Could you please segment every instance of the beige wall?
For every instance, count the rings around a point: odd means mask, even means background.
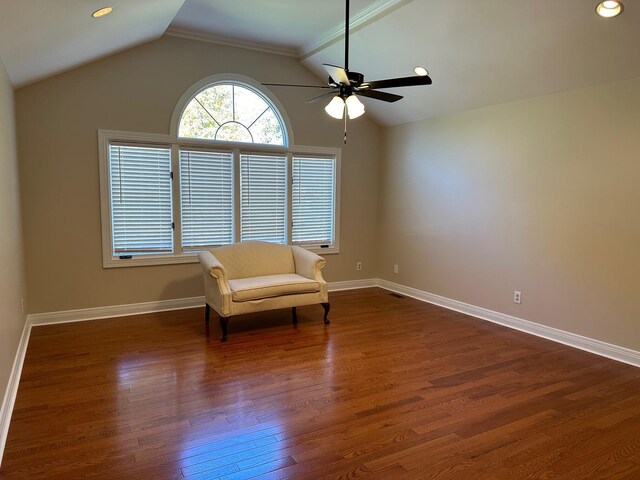
[[[380,270],[382,278],[440,295],[640,351],[640,115],[640,79],[636,79],[495,106],[389,129],[385,143],[381,175]],[[514,289],[523,293],[521,306],[512,302]],[[400,274],[393,274],[393,264],[399,264]]]
[[[292,58],[169,37],[158,40],[17,90],[16,104],[23,199],[25,243],[30,313],[46,312],[197,296],[204,294],[199,266],[195,264],[102,269],[101,254],[97,129],[108,129],[169,134],[171,116],[179,98],[191,85],[214,73],[233,73],[247,76],[261,82],[318,83],[317,79]],[[334,281],[371,277],[376,270],[375,244],[376,220],[375,204],[378,179],[380,128],[365,117],[351,122],[349,143],[342,152],[341,254],[327,256],[326,279]],[[342,123],[328,117],[322,110],[323,104],[305,104],[304,100],[316,94],[314,90],[273,88],[293,124],[295,144],[342,147]],[[355,262],[364,261],[365,271],[355,273]]]
[[[21,300],[25,297],[19,196],[18,181],[18,169],[16,153],[13,89],[6,74],[3,64],[0,61],[0,404],[4,396],[25,321],[25,316],[22,312]]]
[[[640,79],[515,102],[383,130],[364,116],[350,124],[349,144],[344,148],[342,165],[341,254],[327,256],[326,279],[334,281],[379,277],[426,291],[615,344],[640,350],[640,300],[637,275],[640,265],[640,218],[634,213],[640,203],[640,162],[636,159],[640,146]],[[98,128],[168,134],[172,110],[185,90],[204,77],[217,73],[237,73],[264,82],[318,82],[292,58],[167,37],[18,90],[16,97],[28,289],[31,313],[141,302],[203,295],[199,268],[196,264],[109,269],[101,267],[99,187],[96,132]],[[305,104],[307,89],[273,89],[293,123],[295,144],[341,147],[341,124],[323,114],[321,104]],[[523,305],[512,303],[513,290],[523,291]],[[355,261],[364,261],[365,270],[355,273]],[[392,274],[393,263],[400,265],[400,274]]]

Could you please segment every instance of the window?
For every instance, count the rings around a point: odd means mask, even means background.
[[[180,173],[181,221],[182,247],[187,250],[192,249],[197,250],[202,247],[214,245],[224,245],[232,242],[233,236],[233,225],[232,154],[227,152],[212,152],[189,149],[180,149]]]
[[[170,150],[165,147],[150,147],[109,144],[109,158],[111,177],[110,194],[110,203],[112,215],[112,243],[114,256],[127,256],[137,254],[173,252],[171,192],[171,169]]]
[[[294,156],[292,164],[292,243],[303,245],[329,245],[333,243],[334,235],[335,187],[335,162],[333,158],[319,158]]]
[[[277,145],[285,145],[284,131],[280,117],[267,99],[258,92],[245,86],[234,83],[211,86],[201,91],[189,102],[182,115],[179,128],[179,137],[188,138],[210,139],[223,141]]]
[[[277,243],[287,243],[286,232],[287,200],[286,183],[286,174],[287,160],[285,156],[262,155],[240,155],[240,206],[241,240],[262,240]]]
[[[99,130],[102,217],[103,231],[103,266],[111,267],[196,262],[197,251],[238,241],[255,239],[285,244],[298,244],[321,253],[338,253],[340,150],[334,148],[289,146],[287,124],[273,98],[246,83],[225,81],[194,87],[193,94],[186,94],[176,108],[171,136]]]

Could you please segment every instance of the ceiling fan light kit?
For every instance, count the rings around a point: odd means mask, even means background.
[[[357,97],[361,96],[392,103],[404,98],[399,95],[379,91],[379,89],[393,88],[422,85],[430,85],[432,81],[424,67],[418,66],[414,68],[415,76],[396,78],[366,82],[363,73],[349,71],[348,65],[349,59],[349,0],[346,0],[345,25],[345,56],[344,67],[328,64],[322,64],[328,75],[328,86],[302,85],[275,83],[263,83],[267,86],[282,86],[331,89],[331,91],[312,98],[307,103],[316,102],[331,97],[330,103],[325,106],[325,110],[332,118],[345,120],[344,143],[347,144],[346,119],[354,119],[364,114],[366,108]]]
[[[345,101],[339,96],[334,96],[331,100],[325,107],[325,111],[332,117],[336,119],[342,119],[343,117],[345,106]]]
[[[346,99],[345,104],[346,108],[349,119],[353,119],[357,118],[365,113],[365,107],[355,95],[351,95]]]
[[[339,95],[334,97],[333,97],[327,106],[325,106],[325,111],[332,117],[336,119],[342,119],[346,110],[349,119],[354,119],[359,117],[365,113],[365,107],[355,95],[350,95],[345,100]]]

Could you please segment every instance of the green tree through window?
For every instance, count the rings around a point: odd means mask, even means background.
[[[236,83],[220,83],[207,87],[192,98],[183,112],[179,127],[179,136],[183,138],[212,139],[220,141],[280,145],[285,145],[283,121],[271,103],[262,95],[248,86]]]

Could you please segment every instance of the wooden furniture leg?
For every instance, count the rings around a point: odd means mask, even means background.
[[[227,326],[229,321],[229,317],[224,317],[220,316],[220,323],[222,331],[222,335],[221,339],[222,343],[227,341]]]
[[[205,302],[205,326],[206,336],[209,337],[210,333],[209,327],[210,313],[210,307],[207,302],[206,304]]]
[[[321,304],[324,309],[324,318],[323,320],[325,324],[329,324],[330,322],[328,318],[328,316],[330,308],[330,303],[328,302],[324,303],[321,303]]]
[[[297,324],[297,317],[296,306],[292,307],[292,320],[293,324]]]

